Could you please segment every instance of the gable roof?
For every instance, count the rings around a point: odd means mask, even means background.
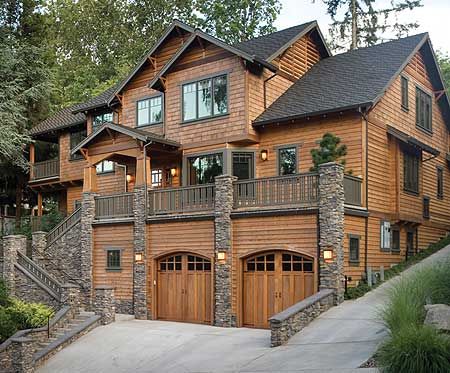
[[[234,47],[251,55],[255,55],[269,62],[285,51],[288,48],[296,41],[311,31],[316,28],[320,39],[324,48],[322,52],[323,56],[331,56],[331,53],[318,27],[317,21],[312,21],[299,25],[295,26],[279,31],[235,44]]]
[[[73,114],[72,111],[78,106],[76,105],[64,108],[55,114],[46,119],[35,126],[30,130],[30,135],[35,136],[42,135],[58,130],[74,126],[83,124],[86,122],[86,118],[83,113]]]
[[[432,50],[428,35],[425,33],[369,47],[359,49],[324,59],[315,64],[306,74],[295,83],[283,94],[253,122],[254,126],[287,121],[317,115],[356,108],[370,108],[378,102],[395,79],[418,51],[425,45]],[[432,75],[432,80],[436,87],[443,89],[443,82],[439,75],[439,69],[434,59],[435,71]],[[450,127],[450,107],[447,96],[439,101],[444,110],[446,121]]]

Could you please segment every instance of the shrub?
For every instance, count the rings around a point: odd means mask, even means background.
[[[16,325],[18,329],[23,329],[34,328],[42,326],[47,322],[48,318],[52,316],[53,310],[45,305],[37,303],[26,303],[20,300],[13,299],[11,305],[5,309],[9,314]]]
[[[9,305],[10,301],[8,295],[8,291],[5,283],[3,279],[0,279],[0,307]]]
[[[381,367],[381,371],[387,373],[435,373],[450,372],[450,340],[448,336],[439,333],[436,329],[426,326],[415,326],[400,328],[394,335],[381,346],[377,353],[377,361]]]
[[[0,307],[0,343],[1,343],[14,334],[18,329],[16,325],[12,319],[11,316],[4,307]]]

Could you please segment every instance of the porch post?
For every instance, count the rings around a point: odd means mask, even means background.
[[[83,193],[87,193],[92,192],[96,192],[97,190],[97,180],[96,167],[92,165],[84,168]]]
[[[133,278],[133,305],[135,318],[140,319],[147,319],[151,316],[148,312],[147,297],[147,266],[146,243],[146,217],[147,213],[146,198],[146,182],[151,174],[150,164],[150,160],[147,156],[145,163],[143,154],[136,159],[136,183],[134,189],[133,207],[134,219],[134,226],[133,233],[134,239]]]
[[[34,178],[34,172],[35,154],[35,147],[34,143],[31,143],[30,146],[29,150],[30,166],[30,180],[33,180]]]
[[[341,303],[344,299],[344,293],[345,289],[344,280],[344,250],[343,246],[344,232],[344,170],[343,166],[334,162],[329,162],[319,166],[319,225],[320,235],[319,239],[320,257],[319,259],[320,271],[319,285],[320,289],[333,289],[335,292],[335,304]],[[326,252],[327,258],[324,257]]]
[[[214,292],[215,296],[214,309],[214,326],[231,327],[236,326],[236,316],[232,311],[232,280],[231,276],[232,262],[232,233],[231,212],[233,208],[233,182],[238,178],[228,175],[223,175],[215,178],[215,249],[214,272]]]
[[[38,196],[37,203],[38,207],[37,214],[39,217],[43,215],[43,201],[42,192],[38,192]]]

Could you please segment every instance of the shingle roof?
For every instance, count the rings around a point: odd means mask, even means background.
[[[98,107],[106,106],[111,97],[114,93],[119,83],[117,83],[98,95],[83,103],[77,104],[79,105],[75,105],[74,109],[74,113],[81,112],[87,110],[94,109]]]
[[[235,44],[234,47],[243,51],[251,55],[255,55],[265,60],[267,60],[281,48],[309,28],[317,25],[316,20],[311,22],[305,23],[263,36],[252,39]]]
[[[293,119],[362,106],[370,106],[377,102],[393,80],[413,55],[423,44],[428,37],[426,33],[352,51],[323,59],[316,64],[300,79],[296,82],[252,123],[256,126],[273,122]]]
[[[86,121],[86,117],[83,113],[73,114],[72,112],[77,105],[68,107],[61,110],[54,115],[46,119],[35,126],[30,130],[30,135],[40,135],[48,133],[57,130],[77,125],[82,124]]]

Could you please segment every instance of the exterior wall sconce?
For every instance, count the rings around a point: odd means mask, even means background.
[[[264,149],[265,150],[261,150],[260,156],[261,154],[261,159],[262,161],[266,161],[268,158],[268,150]]]
[[[135,253],[135,262],[138,263],[143,263],[143,253]]]
[[[126,180],[129,184],[132,180],[132,175],[128,174],[126,176]]]
[[[175,168],[171,168],[170,171],[171,176],[174,177],[175,177],[177,173],[177,169]]]
[[[333,257],[333,250],[329,249],[328,250],[324,250],[323,253],[324,260],[327,262],[332,261]]]
[[[225,261],[226,259],[226,252],[222,251],[219,251],[217,254],[217,260],[220,261]]]

